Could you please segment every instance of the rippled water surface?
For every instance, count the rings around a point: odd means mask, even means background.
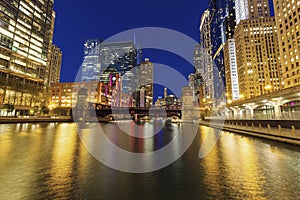
[[[140,174],[132,174],[113,170],[102,164],[89,154],[78,136],[75,124],[69,123],[47,123],[43,124],[0,124],[0,199],[91,199],[213,199],[300,199],[300,151],[299,147],[223,132],[213,150],[204,159],[199,159],[198,155],[200,147],[210,128],[200,127],[194,142],[184,155],[172,164],[156,172]],[[116,124],[101,124],[107,135],[113,142],[124,149],[135,152],[145,152],[159,149],[174,139],[174,135],[180,133],[180,126],[174,125],[164,129],[154,137],[146,139],[137,139],[124,134],[115,125]],[[145,124],[138,130],[144,133],[151,128],[152,124]],[[88,138],[90,137],[87,131],[82,137]],[[146,163],[134,163],[137,165]]]

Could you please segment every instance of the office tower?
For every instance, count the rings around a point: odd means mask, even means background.
[[[132,41],[120,42],[104,42],[100,39],[93,39],[85,42],[84,47],[84,59],[82,65],[82,69],[81,81],[99,80],[106,83],[109,82],[109,74],[112,72],[118,72],[122,75],[130,71],[133,67],[137,66],[139,61],[140,51],[136,49],[135,45]]]
[[[198,73],[203,74],[204,72],[204,52],[202,47],[201,44],[197,44],[195,47],[193,55],[194,71],[196,73]]]
[[[103,41],[100,39],[90,39],[92,40],[87,40],[84,44],[84,59],[82,63],[81,70],[81,81],[84,82],[95,80],[99,81],[100,79],[101,62],[100,61],[100,43]]]
[[[235,21],[235,5],[234,0],[210,0],[209,7],[210,27],[211,47],[211,51],[213,62],[214,92],[214,96],[215,100],[222,102],[225,98],[225,78],[224,57],[224,53],[223,46],[227,39],[233,38],[236,24]]]
[[[53,0],[26,1],[16,0],[1,0],[0,3],[0,85],[0,103],[5,104],[13,104],[16,112],[13,114],[18,115],[28,114],[31,108],[42,105],[40,98],[44,89],[49,82],[48,77],[49,68],[48,70],[49,57],[52,41],[55,14],[53,10]]]
[[[150,62],[149,58],[147,58],[142,62],[141,62],[140,66],[135,69],[134,72],[137,81],[136,82],[135,90],[138,92],[137,95],[136,102],[138,107],[151,107],[153,104],[153,64],[154,63]]]
[[[300,35],[299,31],[300,11],[300,0],[274,0],[275,14],[276,23],[278,36],[278,40],[280,53],[280,61],[282,72],[283,78],[284,88],[289,88],[300,84],[300,66],[299,61],[300,53]]]
[[[227,102],[230,103],[235,100],[239,100],[240,96],[239,94],[238,77],[238,71],[237,66],[235,42],[234,39],[229,39],[225,44],[224,48],[224,52],[225,58],[224,56],[225,67],[226,87],[226,94]]]
[[[280,66],[278,62],[279,51],[278,47],[277,32],[274,17],[270,17],[266,18],[261,18],[250,20],[242,20],[237,27],[235,34],[235,39],[236,55],[238,55],[236,61],[238,72],[238,78],[240,95],[241,99],[246,99],[279,90],[281,87],[281,73]]]
[[[240,24],[238,23],[242,20],[250,19],[254,19],[268,17],[270,16],[269,0],[235,0],[235,6],[236,20],[236,24]]]
[[[209,107],[213,106],[214,98],[214,83],[213,68],[212,55],[212,50],[210,32],[210,17],[209,10],[207,10],[202,14],[201,18],[200,27],[200,44],[201,46],[200,51],[202,51],[203,57],[203,76],[204,92],[205,104]]]
[[[49,84],[47,85],[51,86],[49,85],[53,83],[58,83],[60,80],[60,76],[62,60],[62,53],[60,49],[56,45],[52,45],[51,48],[50,52],[49,69],[49,74],[48,72],[49,78],[48,77]]]

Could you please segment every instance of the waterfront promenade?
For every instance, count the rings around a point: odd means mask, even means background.
[[[211,121],[205,120],[204,121],[200,121],[200,125],[209,126],[213,128],[220,129],[224,131],[232,132],[240,134],[250,135],[253,136],[272,140],[286,143],[296,145],[300,145],[300,130],[298,126],[300,125],[300,120],[254,120],[256,121],[250,120],[215,120]]]
[[[50,122],[48,123],[55,122],[73,122],[73,121],[70,117],[66,116],[68,117],[0,117],[0,124],[17,123],[35,123]]]

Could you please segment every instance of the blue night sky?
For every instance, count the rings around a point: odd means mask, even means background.
[[[172,29],[178,31],[187,35],[199,42],[199,27],[201,14],[207,9],[209,0],[189,0],[185,1],[181,0],[116,0],[55,0],[56,21],[54,35],[54,44],[60,47],[63,53],[63,60],[61,72],[61,82],[70,82],[74,81],[78,70],[83,60],[83,44],[85,40],[93,38],[99,38],[106,39],[116,34],[130,29],[144,27],[160,27]],[[186,77],[193,71],[193,67],[185,60],[169,52],[157,50],[143,50],[143,58],[149,57],[153,63],[160,63],[170,66],[179,71]]]
[[[63,60],[61,72],[61,81],[64,82],[74,81],[77,71],[81,64],[83,59],[83,44],[85,40],[93,38],[100,38],[105,39],[125,30],[142,27],[162,27],[172,29],[183,33],[193,38],[194,40],[199,41],[199,31],[200,17],[202,13],[208,6],[208,0],[190,0],[186,1],[178,0],[153,0],[149,1],[145,0],[105,0],[55,0],[56,21],[54,35],[54,43],[60,47],[63,53]],[[185,75],[190,73],[194,70],[186,61],[170,53],[162,51],[156,51],[143,51],[143,57],[149,57],[152,62],[158,62],[172,67],[179,70]]]

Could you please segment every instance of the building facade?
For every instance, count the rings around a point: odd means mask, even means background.
[[[60,76],[62,60],[62,53],[60,49],[60,48],[55,45],[52,45],[51,48],[49,68],[49,72],[48,75],[49,75],[48,79],[49,83],[48,82],[49,87],[52,83],[58,83],[60,80]]]
[[[242,20],[237,27],[235,35],[235,42],[237,59],[238,79],[240,95],[241,99],[247,99],[280,90],[281,88],[281,69],[278,60],[279,54],[276,25],[275,25],[275,17],[269,17],[267,18],[260,18],[252,20]]]
[[[81,69],[81,81],[85,82],[95,80],[105,82],[109,82],[109,75],[111,71],[117,71],[122,75],[129,71],[135,66],[139,65],[140,59],[140,51],[136,49],[135,45],[132,41],[118,42],[104,42],[100,39],[92,39],[86,41],[84,45],[84,58]]]
[[[235,40],[233,39],[229,39],[225,44],[224,48],[224,52],[225,58],[224,57],[225,65],[226,87],[226,97],[228,104],[232,101],[240,100],[238,99],[240,98],[239,91],[238,72],[237,63],[237,58],[235,44]]]
[[[137,107],[145,107],[150,108],[153,104],[153,64],[147,57],[137,68],[133,70],[136,78],[136,82],[134,87],[137,95],[135,99],[136,101]]]
[[[269,2],[268,0],[235,0],[235,6],[236,20],[236,24],[240,24],[238,23],[242,20],[251,19],[263,18],[266,17],[270,17],[270,13]]]
[[[210,26],[211,48],[211,52],[213,65],[214,87],[214,96],[215,100],[219,100],[222,102],[225,98],[225,76],[224,55],[224,45],[227,40],[233,38],[236,24],[235,17],[235,4],[234,0],[225,0],[221,1],[217,0],[210,0],[209,4]]]
[[[210,32],[210,17],[209,10],[207,10],[202,14],[201,18],[200,27],[200,41],[201,49],[203,56],[203,75],[202,73],[203,78],[203,82],[205,103],[208,108],[209,108],[213,107],[214,103],[214,78],[213,69],[212,54],[212,50]]]
[[[299,61],[300,53],[300,35],[299,31],[300,19],[300,0],[293,0],[289,1],[283,0],[274,0],[275,14],[278,35],[280,55],[280,62],[282,71],[284,88],[289,88],[295,86],[300,85],[300,59]]]
[[[21,0],[1,0],[0,3],[0,86],[0,107],[6,104],[10,104],[14,105],[15,111],[14,115],[19,115],[28,114],[33,107],[40,107],[43,102],[41,102],[41,95],[49,83],[49,57],[51,50],[53,32],[55,15],[53,8],[54,0],[27,1]]]

